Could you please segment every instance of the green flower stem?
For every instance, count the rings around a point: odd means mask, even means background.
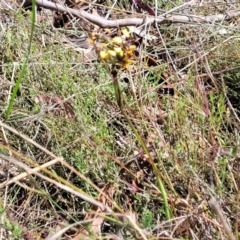
[[[165,213],[168,220],[171,219],[171,214],[170,209],[168,204],[167,195],[162,179],[163,179],[162,175],[158,168],[156,166],[145,143],[143,139],[131,121],[128,117],[126,113],[124,112],[121,99],[121,92],[118,81],[117,76],[117,69],[113,66],[111,73],[113,79],[113,83],[115,92],[116,99],[121,112],[133,131],[136,137],[140,143],[143,149],[147,155],[148,157],[148,161],[151,165],[153,169],[154,173],[157,177],[157,184],[159,189],[162,194],[165,209]]]

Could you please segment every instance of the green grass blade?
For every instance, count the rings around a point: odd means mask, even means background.
[[[32,0],[32,5],[31,22],[31,27],[30,38],[27,52],[25,60],[19,76],[14,87],[6,112],[6,119],[9,117],[12,111],[13,106],[18,90],[27,70],[28,63],[30,54],[31,52],[31,48],[33,36],[35,20],[36,18],[35,14],[36,8],[36,0]]]

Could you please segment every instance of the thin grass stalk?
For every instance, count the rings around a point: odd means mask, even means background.
[[[113,82],[115,94],[116,99],[121,112],[127,121],[135,135],[137,139],[140,143],[143,149],[147,155],[148,156],[148,160],[152,167],[155,175],[157,176],[157,184],[159,189],[162,194],[163,201],[165,210],[165,214],[168,220],[171,219],[171,214],[170,209],[168,204],[167,195],[164,185],[162,180],[163,178],[159,170],[154,163],[154,162],[146,145],[143,139],[127,115],[123,109],[121,97],[121,92],[118,81],[117,76],[117,70],[114,66],[113,69],[111,71]]]

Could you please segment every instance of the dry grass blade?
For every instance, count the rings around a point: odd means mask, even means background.
[[[44,240],[57,240],[62,237],[62,235],[72,228],[73,227],[80,225],[84,225],[89,223],[93,220],[89,219],[87,220],[82,221],[72,224],[70,224],[70,225],[59,230],[60,229],[56,229],[56,233],[52,233],[48,235],[48,237]]]
[[[225,232],[228,237],[229,240],[236,240],[236,239],[233,234],[227,222],[226,221],[226,220],[223,215],[222,210],[221,210],[219,205],[217,201],[215,200],[217,199],[212,198],[209,203],[210,205],[213,209],[217,215],[219,219],[223,226],[223,228]]]
[[[23,134],[20,133],[20,132],[4,123],[1,120],[0,122],[0,126],[9,131],[20,137],[28,142],[32,144],[47,154],[53,158],[58,158],[57,156],[50,151],[45,148],[28,137]]]
[[[46,168],[55,164],[59,162],[63,161],[63,158],[59,157],[59,158],[54,159],[42,165],[29,170],[29,171],[22,173],[10,179],[5,182],[0,184],[0,188],[6,187],[7,186],[28,176],[37,173],[35,172],[39,172]],[[6,156],[0,153],[0,157],[2,157],[4,159]]]
[[[87,195],[83,193],[81,193],[67,186],[60,183],[35,171],[36,172],[32,173],[43,179],[66,191],[71,193],[99,207],[108,211],[108,212],[112,212],[112,210],[108,207],[104,205],[100,202]],[[3,154],[0,154],[0,157],[19,167],[23,168],[26,172],[30,172],[33,170],[23,163],[20,162],[12,157],[7,156]]]

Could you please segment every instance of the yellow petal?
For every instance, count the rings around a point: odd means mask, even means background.
[[[125,65],[124,63],[122,67],[127,70],[128,70],[129,66],[129,64],[125,63]]]
[[[133,54],[133,51],[131,50],[127,50],[126,53],[130,58]]]
[[[129,56],[125,54],[122,60],[125,62],[127,62],[129,60]]]

